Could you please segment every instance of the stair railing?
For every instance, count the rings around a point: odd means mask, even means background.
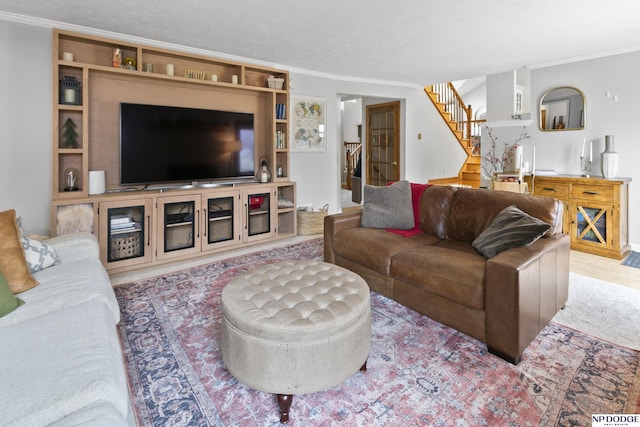
[[[347,171],[346,172],[346,189],[352,190],[352,176],[356,166],[361,154],[362,146],[361,142],[350,142],[344,141],[343,144],[346,150],[345,154]]]
[[[471,105],[465,105],[464,101],[451,82],[434,84],[429,87],[430,91],[438,95],[438,101],[444,105],[445,111],[451,115],[450,120],[456,124],[456,130],[462,133],[461,142],[466,139],[465,149],[472,150],[471,137],[476,129],[472,129],[473,115]]]

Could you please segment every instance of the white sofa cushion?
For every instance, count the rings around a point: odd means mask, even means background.
[[[112,326],[118,323],[120,319],[119,307],[107,273],[98,258],[87,258],[74,261],[65,261],[59,264],[38,272],[33,275],[40,283],[40,285],[16,295],[26,303],[5,317],[0,318],[0,327],[14,324],[58,310],[65,310],[69,307],[93,300],[99,301],[107,307],[112,315]]]
[[[0,353],[0,365],[13,374],[3,376],[0,398],[3,424],[16,426],[40,426],[49,425],[96,402],[108,402],[125,419],[127,415],[129,398],[119,341],[112,314],[104,303],[97,301],[88,302],[48,313],[1,329],[3,350]]]

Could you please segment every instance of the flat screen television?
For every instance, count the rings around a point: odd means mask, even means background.
[[[138,184],[190,183],[194,181],[212,181],[250,179],[254,176],[254,114],[246,113],[166,106],[125,103],[120,103],[120,181],[121,185]]]

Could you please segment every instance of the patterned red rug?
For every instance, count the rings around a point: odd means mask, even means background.
[[[322,392],[293,397],[290,426],[516,426],[591,425],[591,414],[640,413],[640,377],[638,352],[609,343],[557,324],[549,324],[527,349],[520,364],[516,367],[488,353],[482,343],[374,293],[372,297],[372,348],[366,373],[359,372],[339,386]],[[117,287],[116,292],[122,313],[119,330],[131,388],[134,411],[140,426],[270,426],[280,424],[274,395],[253,390],[236,381],[223,366],[219,344],[221,319],[220,296],[221,288],[238,274],[263,264],[290,259],[322,259],[322,239],[253,253]]]

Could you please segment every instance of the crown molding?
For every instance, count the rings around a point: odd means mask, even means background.
[[[538,69],[567,64],[589,60],[629,53],[640,51],[640,45],[633,45],[625,47],[596,53],[560,59],[559,60],[543,62],[534,64],[527,65],[525,68],[532,69]]]

